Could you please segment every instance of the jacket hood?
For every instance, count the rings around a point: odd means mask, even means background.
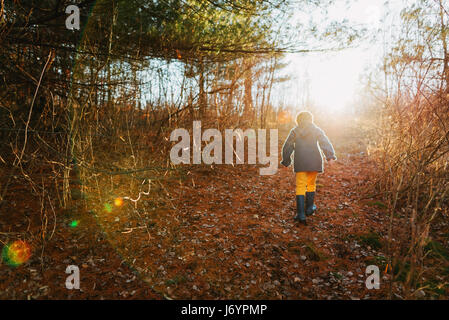
[[[295,128],[295,132],[298,136],[303,138],[307,136],[316,131],[317,126],[313,123],[309,123],[304,126]]]

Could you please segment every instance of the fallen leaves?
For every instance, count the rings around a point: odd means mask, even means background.
[[[219,166],[214,169],[190,168],[187,180],[175,179],[172,185],[157,189],[130,208],[116,197],[113,205],[86,217],[81,217],[79,226],[74,229],[66,228],[68,233],[57,233],[54,242],[50,243],[45,253],[52,256],[52,263],[46,266],[45,273],[41,273],[39,262],[33,263],[32,281],[20,283],[26,276],[19,272],[13,275],[13,280],[0,282],[0,297],[48,298],[191,299],[195,298],[214,299],[260,299],[337,298],[356,299],[365,297],[364,274],[366,263],[363,258],[378,256],[380,248],[374,248],[372,240],[362,247],[358,242],[350,239],[350,235],[366,234],[371,230],[383,230],[380,211],[359,201],[358,182],[372,170],[364,161],[364,157],[341,158],[341,162],[319,177],[317,200],[318,212],[308,219],[308,227],[299,226],[292,221],[295,213],[294,176],[283,171],[273,176],[259,176],[257,168],[249,166]],[[68,263],[80,265],[84,283],[83,292],[72,292],[70,298],[64,286],[65,268]],[[6,279],[8,275],[0,269],[0,280]],[[381,290],[370,296],[384,297]],[[21,295],[18,288],[28,290]]]

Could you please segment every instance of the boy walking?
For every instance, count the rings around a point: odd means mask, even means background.
[[[328,162],[336,159],[334,148],[322,129],[316,126],[313,122],[313,115],[309,112],[305,111],[298,114],[296,120],[297,127],[292,129],[283,146],[281,164],[287,167],[291,165],[291,156],[294,151],[294,170],[296,174],[296,215],[294,219],[302,224],[306,224],[306,217],[311,215],[317,210],[314,204],[317,174],[323,172],[323,161],[322,152]]]

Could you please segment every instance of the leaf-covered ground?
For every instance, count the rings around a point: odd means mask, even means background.
[[[154,182],[151,196],[144,196],[136,203],[125,201],[123,205],[107,210],[56,210],[56,225],[48,224],[45,243],[32,222],[39,219],[39,208],[28,207],[27,195],[19,186],[16,191],[17,198],[7,200],[6,211],[1,213],[0,239],[4,245],[16,239],[25,239],[31,244],[33,251],[30,260],[17,267],[10,267],[3,262],[0,266],[0,299],[263,299],[369,299],[388,298],[389,289],[389,275],[384,273],[386,267],[385,240],[388,219],[382,202],[366,198],[366,185],[376,166],[364,152],[339,152],[339,160],[319,176],[316,201],[319,211],[308,219],[307,227],[293,222],[295,207],[294,175],[290,168],[282,168],[274,176],[260,176],[257,167],[244,165],[207,167],[203,166],[184,167],[184,174],[167,185]],[[65,289],[66,270],[67,265],[78,265],[81,273],[81,291]],[[382,275],[380,290],[368,290],[365,285],[367,265],[379,265]],[[117,194],[128,197],[127,190],[117,190]],[[74,220],[79,222],[75,228],[69,224]],[[54,227],[55,232],[48,238]]]

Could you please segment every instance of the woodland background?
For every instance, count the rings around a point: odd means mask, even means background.
[[[400,24],[401,33],[391,37],[383,61],[368,75],[356,109],[332,119],[323,111],[304,100],[301,108],[310,109],[336,146],[340,161],[318,187],[330,191],[322,196],[323,215],[306,232],[296,231],[301,238],[292,238],[294,226],[289,220],[294,208],[291,183],[285,170],[271,180],[260,180],[254,167],[173,166],[169,159],[169,133],[176,128],[191,128],[193,120],[201,120],[203,128],[279,128],[281,141],[293,125],[295,108],[277,103],[275,97],[280,84],[292,80],[284,75],[286,54],[343,50],[370,36],[366,31],[343,21],[324,21],[320,24],[288,25],[293,10],[324,10],[333,1],[243,0],[129,0],[75,1],[81,11],[81,31],[65,29],[66,7],[73,2],[62,0],[32,1],[0,0],[0,240],[4,246],[15,240],[23,240],[32,247],[31,259],[15,269],[2,262],[0,268],[1,298],[312,298],[382,298],[403,299],[448,298],[449,258],[448,200],[449,182],[449,62],[448,43],[449,4],[444,0],[404,1]],[[78,263],[96,279],[113,269],[115,279],[103,280],[82,292],[68,294],[63,285],[65,263]],[[366,293],[362,282],[339,286],[368,264],[379,265],[389,286],[376,293]],[[213,248],[236,256],[227,271],[218,270],[214,259],[204,259]],[[364,249],[362,265],[353,267],[353,252]],[[196,226],[216,230],[195,239]],[[310,274],[294,274],[304,264]],[[256,238],[239,240],[239,232]],[[273,265],[261,265],[274,254]],[[359,221],[349,228],[346,223],[353,218]],[[198,272],[204,275],[201,281],[191,276]],[[219,201],[206,208],[207,199]],[[332,256],[345,267],[334,266]],[[279,218],[264,211],[280,212]],[[267,232],[260,226],[271,223]],[[228,258],[217,255],[222,264]]]

